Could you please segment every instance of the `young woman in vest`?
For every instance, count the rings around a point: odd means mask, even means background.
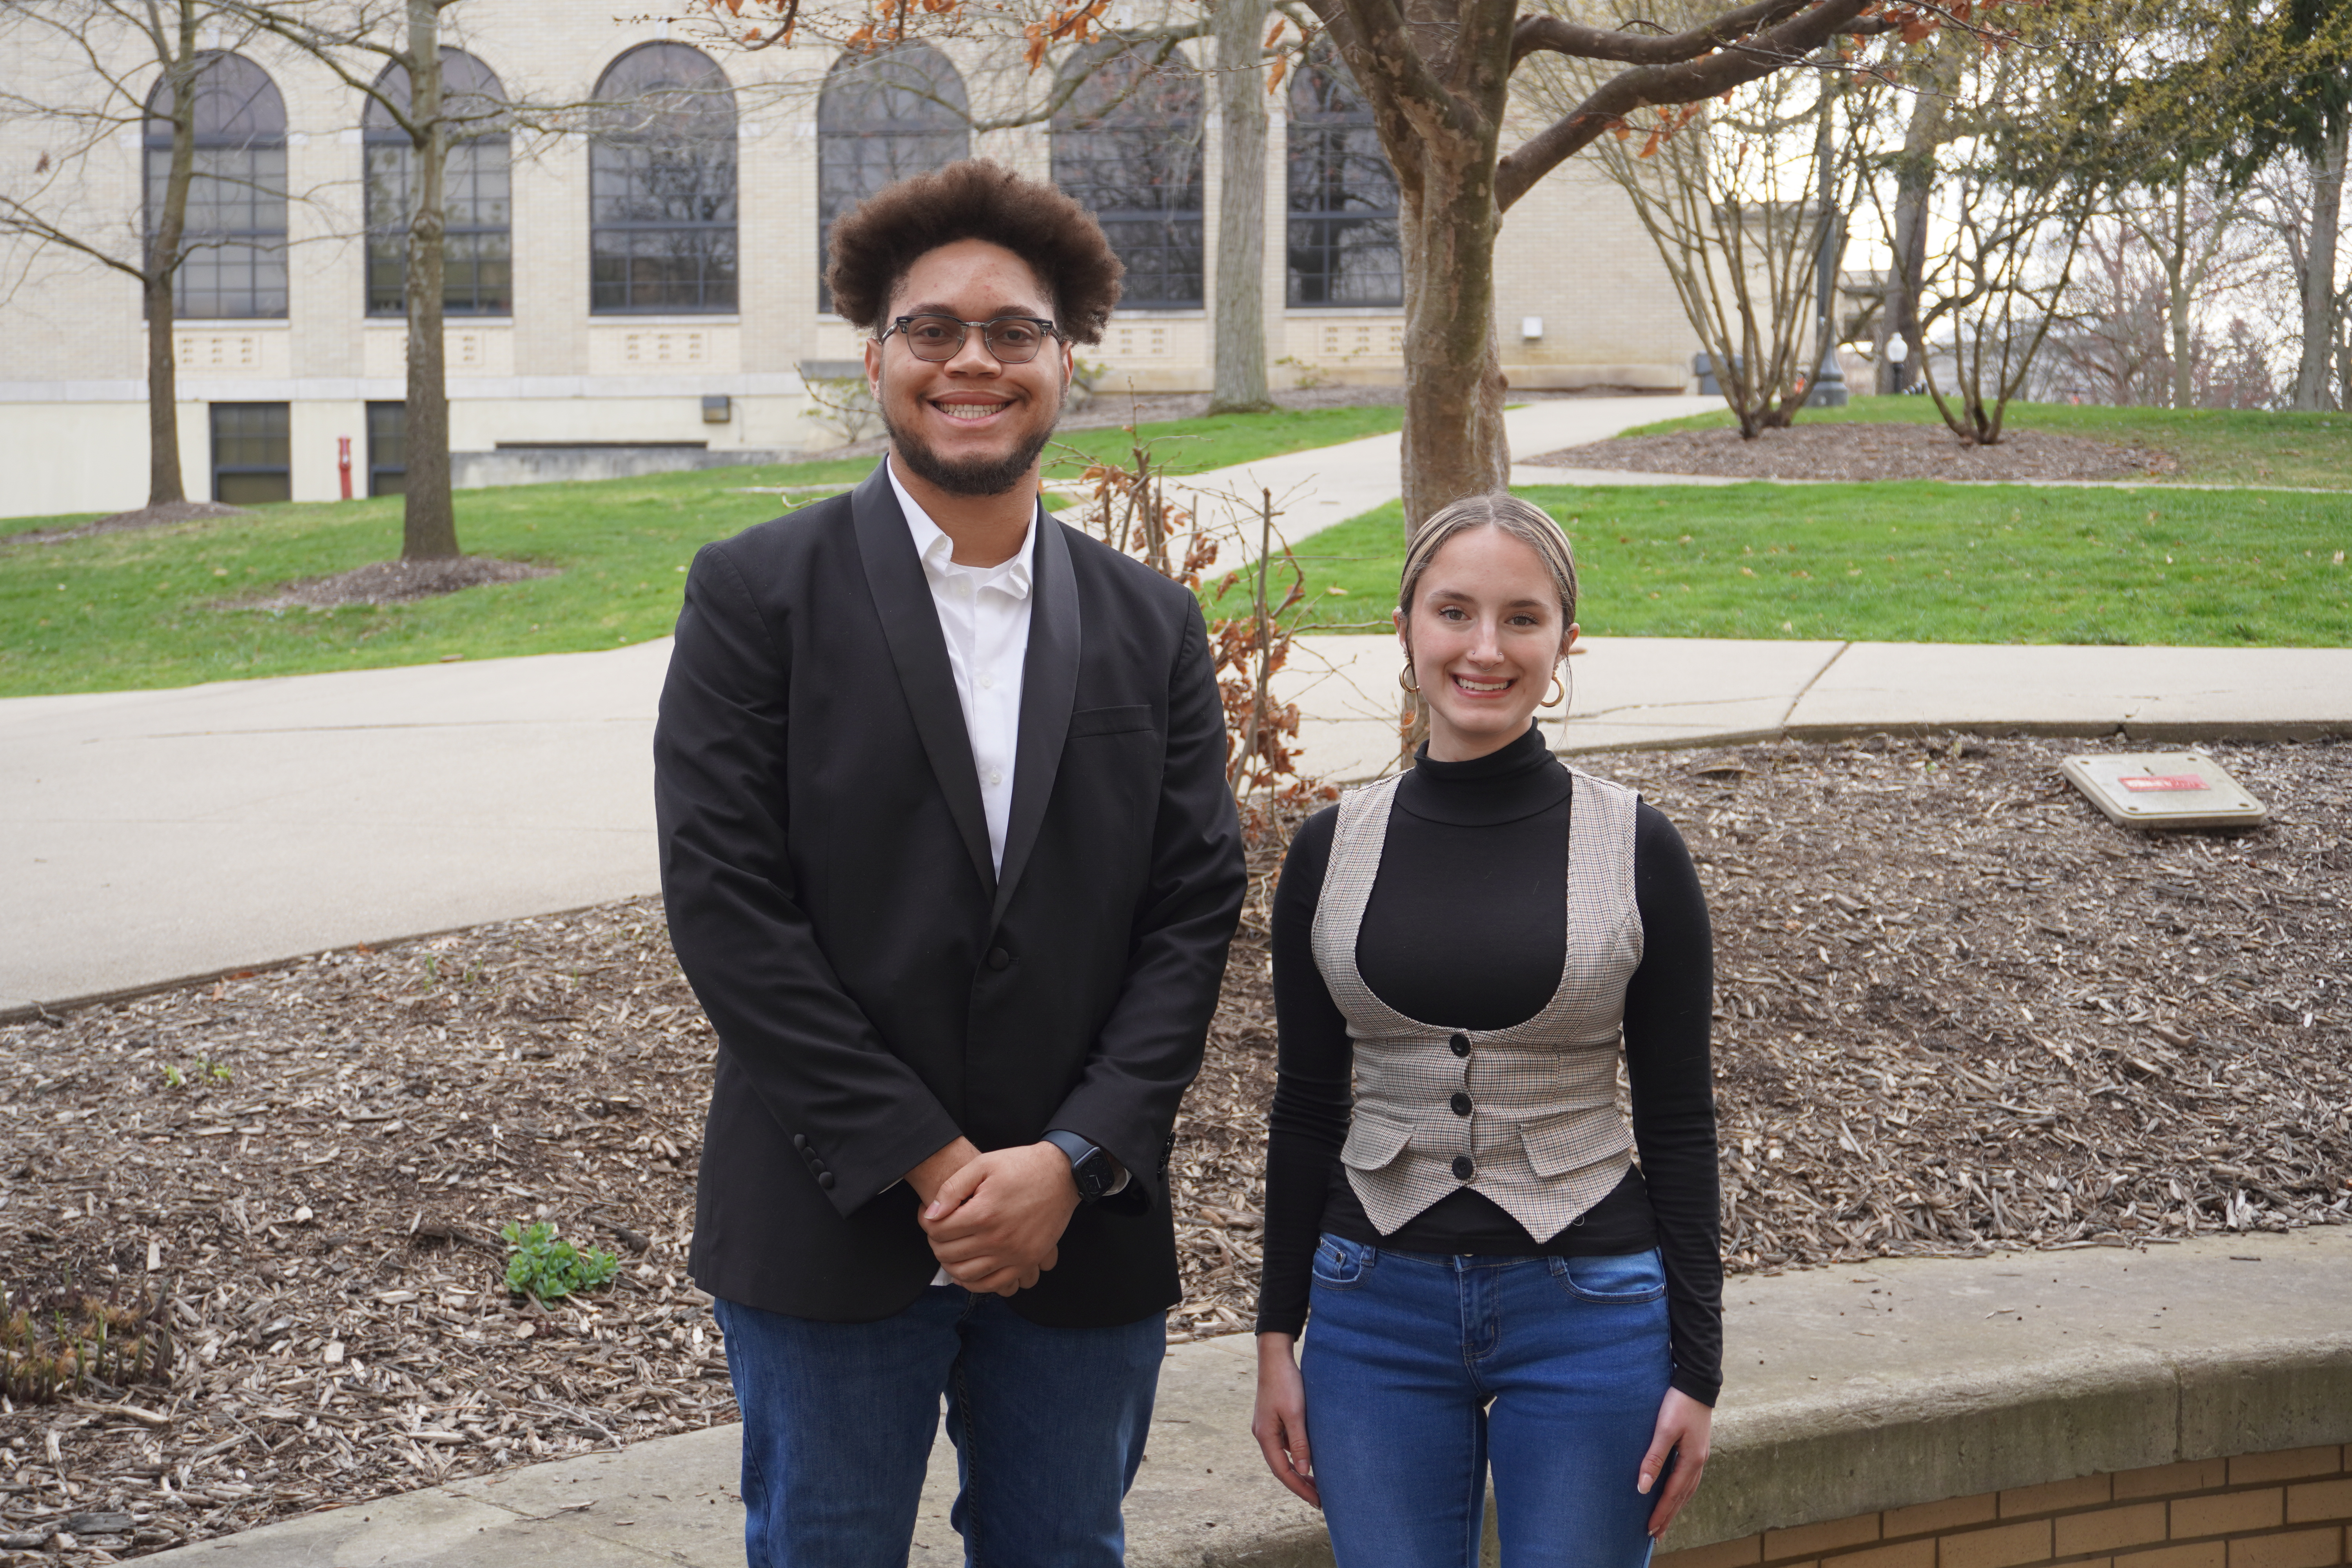
[[[1700,1479],[1720,1377],[1720,1299],[1716,1133],[1710,1069],[1711,934],[1695,868],[1676,829],[1632,791],[1563,766],[1548,749],[1535,714],[1565,699],[1564,659],[1575,635],[1576,569],[1561,531],[1540,509],[1502,494],[1462,500],[1433,518],[1410,548],[1394,619],[1406,662],[1400,679],[1428,712],[1429,740],[1408,773],[1359,789],[1303,825],[1287,858],[1272,915],[1280,1072],[1271,1116],[1255,1433],[1278,1480],[1325,1512],[1339,1568],[1475,1568],[1490,1465],[1505,1568],[1638,1568]],[[1621,1040],[1631,1092],[1631,1135],[1615,1094]]]

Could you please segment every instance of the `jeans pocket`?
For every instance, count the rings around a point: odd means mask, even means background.
[[[1549,1258],[1552,1276],[1570,1296],[1579,1300],[1597,1304],[1635,1304],[1657,1300],[1664,1295],[1665,1282],[1661,1254],[1654,1247],[1642,1252],[1605,1256],[1580,1256]]]
[[[1350,1289],[1361,1285],[1377,1259],[1377,1250],[1362,1244],[1328,1234],[1321,1236],[1312,1263],[1313,1285],[1328,1289]]]

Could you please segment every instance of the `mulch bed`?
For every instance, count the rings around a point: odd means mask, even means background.
[[[0,1258],[8,1310],[168,1290],[171,1381],[87,1386],[76,1403],[0,1405],[0,1552],[79,1524],[65,1562],[102,1562],[328,1506],[730,1419],[723,1360],[701,1299],[680,1274],[712,1037],[673,963],[655,901],[639,900],[297,964],[0,1028]],[[2058,759],[2089,743],[1944,737],[1583,758],[1579,764],[1637,785],[1680,825],[1698,860],[1716,921],[1727,1253],[1735,1272],[2000,1247],[2149,1245],[2216,1228],[2261,1231],[2346,1222],[2352,1206],[2351,806],[2343,791],[2352,743],[2213,748],[2273,812],[2271,826],[2229,834],[2142,835],[2113,826],[2059,778]],[[1246,1328],[1257,1265],[1264,1118],[1274,1063],[1260,889],[1231,964],[1206,1065],[1179,1126],[1177,1202],[1187,1298],[1170,1326],[1176,1338]],[[536,1217],[621,1254],[614,1286],[550,1310],[507,1295],[499,1226]]]
[[[30,543],[50,543],[113,532],[141,530],[200,520],[251,516],[250,510],[215,502],[184,500],[152,506],[110,515],[70,528],[19,532],[0,537],[0,546]]]
[[[1521,466],[1581,468],[1665,474],[1806,480],[1933,479],[2002,482],[2143,479],[2177,471],[2177,460],[2162,452],[2037,431],[2010,429],[1994,447],[1965,446],[1942,425],[1808,420],[1791,427],[1761,431],[1753,440],[1743,439],[1735,427],[1613,438],[1517,459]]]
[[[322,609],[358,605],[385,605],[417,601],[481,585],[556,575],[553,568],[482,557],[463,555],[451,558],[377,562],[337,574],[281,584],[258,596],[222,603],[220,608],[279,610],[294,608]]]

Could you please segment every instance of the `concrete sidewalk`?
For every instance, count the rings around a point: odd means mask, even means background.
[[[2090,1474],[2352,1439],[2352,1231],[2336,1228],[2280,1235],[2214,1237],[2173,1246],[1997,1255],[1973,1259],[1896,1259],[1727,1282],[1725,1391],[1704,1487],[1664,1543],[1670,1550],[1855,1514]],[[735,1568],[743,1563],[736,1429],[724,1427],[344,1508],[158,1554],[150,1562],[225,1568],[617,1568],[653,1563]],[[1250,1436],[1255,1350],[1247,1334],[1170,1347],[1145,1466],[1127,1505],[1129,1568],[1273,1568],[1330,1563],[1318,1517],[1272,1481]],[[962,1560],[946,1515],[955,1488],[952,1451],[937,1441],[910,1563],[944,1565]]]
[[[607,652],[309,676],[156,691],[0,700],[0,841],[8,896],[0,904],[0,1014],[315,952],[656,891],[649,741],[669,645],[663,641]],[[1575,686],[1556,743],[1570,751],[1720,743],[1773,736],[1950,729],[2179,739],[2352,733],[2352,650],[1980,647],[1624,638],[1591,640],[1570,667]],[[1306,771],[1339,781],[1371,776],[1394,763],[1398,654],[1389,637],[1303,638],[1276,695],[1302,705]]]

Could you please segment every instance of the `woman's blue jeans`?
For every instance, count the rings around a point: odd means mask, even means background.
[[[1646,1521],[1664,1482],[1644,1497],[1635,1488],[1671,1374],[1664,1269],[1658,1252],[1570,1258],[1437,1256],[1384,1250],[1325,1234],[1314,1259],[1311,1309],[1301,1360],[1310,1452],[1339,1568],[1476,1568],[1491,1464],[1503,1568],[1644,1568],[1652,1550]]]

